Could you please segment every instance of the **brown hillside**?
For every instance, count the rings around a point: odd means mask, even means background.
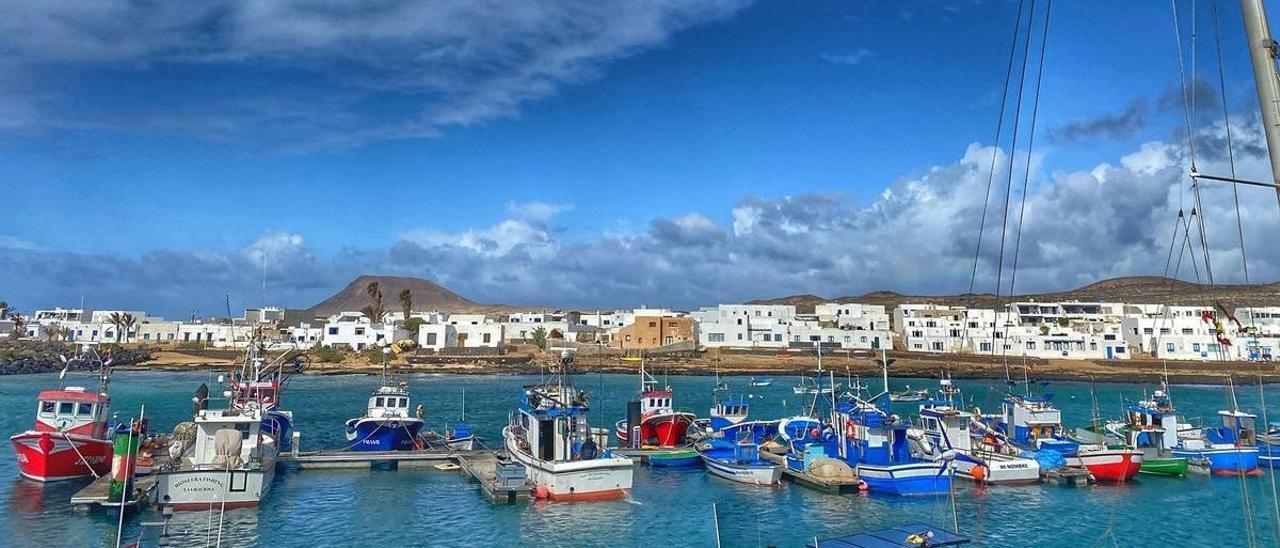
[[[308,309],[308,313],[314,316],[325,316],[345,311],[357,311],[371,303],[365,291],[368,284],[375,281],[380,284],[385,308],[391,311],[399,310],[398,294],[405,288],[411,291],[414,310],[430,310],[459,313],[495,312],[503,310],[507,307],[480,304],[465,298],[442,286],[426,279],[408,277],[363,275],[355,279],[339,292]]]
[[[1160,277],[1148,276],[1144,277],[1123,277],[1104,280],[1073,290],[995,298],[993,294],[925,295],[904,295],[889,291],[876,291],[857,296],[847,296],[830,299],[836,302],[854,302],[892,307],[904,303],[925,303],[982,308],[998,308],[1011,301],[1034,300],[1045,302],[1070,300],[1120,302],[1139,304],[1199,305],[1219,303],[1229,309],[1248,306],[1268,306],[1280,304],[1280,282],[1248,285],[1214,284],[1199,284]],[[811,313],[816,304],[825,301],[812,295],[799,295],[766,300],[751,301],[752,304],[793,304],[800,313]]]

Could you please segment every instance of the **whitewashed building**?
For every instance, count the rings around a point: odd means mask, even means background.
[[[375,346],[380,342],[390,343],[410,337],[408,333],[391,323],[375,323],[361,312],[342,312],[328,317],[324,323],[321,344],[326,347],[338,347],[361,351]]]
[[[701,345],[709,347],[770,348],[787,348],[791,342],[789,328],[796,314],[794,305],[765,305],[723,304],[716,307],[705,307],[691,313],[697,324]]]
[[[1146,355],[1160,359],[1213,361],[1247,359],[1247,338],[1226,318],[1219,319],[1226,332],[1223,336],[1232,344],[1225,344],[1219,338],[1213,321],[1205,321],[1206,314],[1216,314],[1212,307],[1174,306],[1144,307],[1144,313],[1123,318],[1121,331],[1129,346]]]

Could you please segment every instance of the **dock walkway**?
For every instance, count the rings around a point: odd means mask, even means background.
[[[279,460],[284,463],[291,463],[299,469],[340,469],[386,467],[396,469],[427,468],[443,462],[452,462],[458,457],[472,452],[437,449],[414,451],[398,451],[376,452],[348,451],[341,450],[286,453],[280,455]]]
[[[472,452],[465,455],[459,455],[456,460],[464,473],[479,482],[482,491],[490,500],[509,504],[532,499],[534,495],[534,489],[526,480],[520,481],[513,485],[508,481],[503,481],[499,476],[498,467],[501,460],[496,453],[486,451],[482,452]]]
[[[106,508],[121,508],[121,501],[110,499],[109,494],[111,479],[110,474],[104,474],[88,485],[76,492],[70,499],[71,505],[77,508],[87,510],[95,507]],[[158,477],[154,474],[134,478],[132,498],[124,503],[125,508],[131,508],[143,505],[151,499],[152,492],[155,488]]]

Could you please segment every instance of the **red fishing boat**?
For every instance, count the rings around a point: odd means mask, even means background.
[[[1077,455],[1079,462],[1078,466],[1086,468],[1098,482],[1125,482],[1137,476],[1143,461],[1143,455],[1140,450],[1132,449],[1121,449],[1101,448],[1090,450],[1086,446],[1082,446]]]
[[[615,434],[621,445],[632,446],[647,446],[672,447],[686,444],[688,429],[697,418],[693,413],[675,411],[672,406],[673,391],[669,386],[658,390],[656,380],[645,371],[643,357],[640,363],[641,388],[638,399],[628,402],[628,418],[617,421]],[[639,425],[639,443],[633,443],[632,437],[633,431],[632,425]]]
[[[107,422],[110,416],[110,398],[107,391],[110,360],[103,362],[92,345],[84,345],[79,355],[68,362],[59,377],[60,385],[70,368],[85,369],[97,373],[99,386],[95,392],[76,386],[61,386],[57,389],[39,392],[34,427],[11,437],[21,475],[36,481],[47,482],[102,475],[111,468],[112,443]]]

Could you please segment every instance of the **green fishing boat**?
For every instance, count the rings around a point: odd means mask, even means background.
[[[1176,457],[1148,457],[1144,454],[1144,459],[1139,470],[1140,474],[1160,476],[1182,477],[1186,476],[1188,469],[1188,463],[1186,458]]]
[[[674,449],[672,450],[656,451],[648,454],[648,461],[651,466],[660,467],[686,467],[697,466],[701,461],[696,451],[692,449]]]

